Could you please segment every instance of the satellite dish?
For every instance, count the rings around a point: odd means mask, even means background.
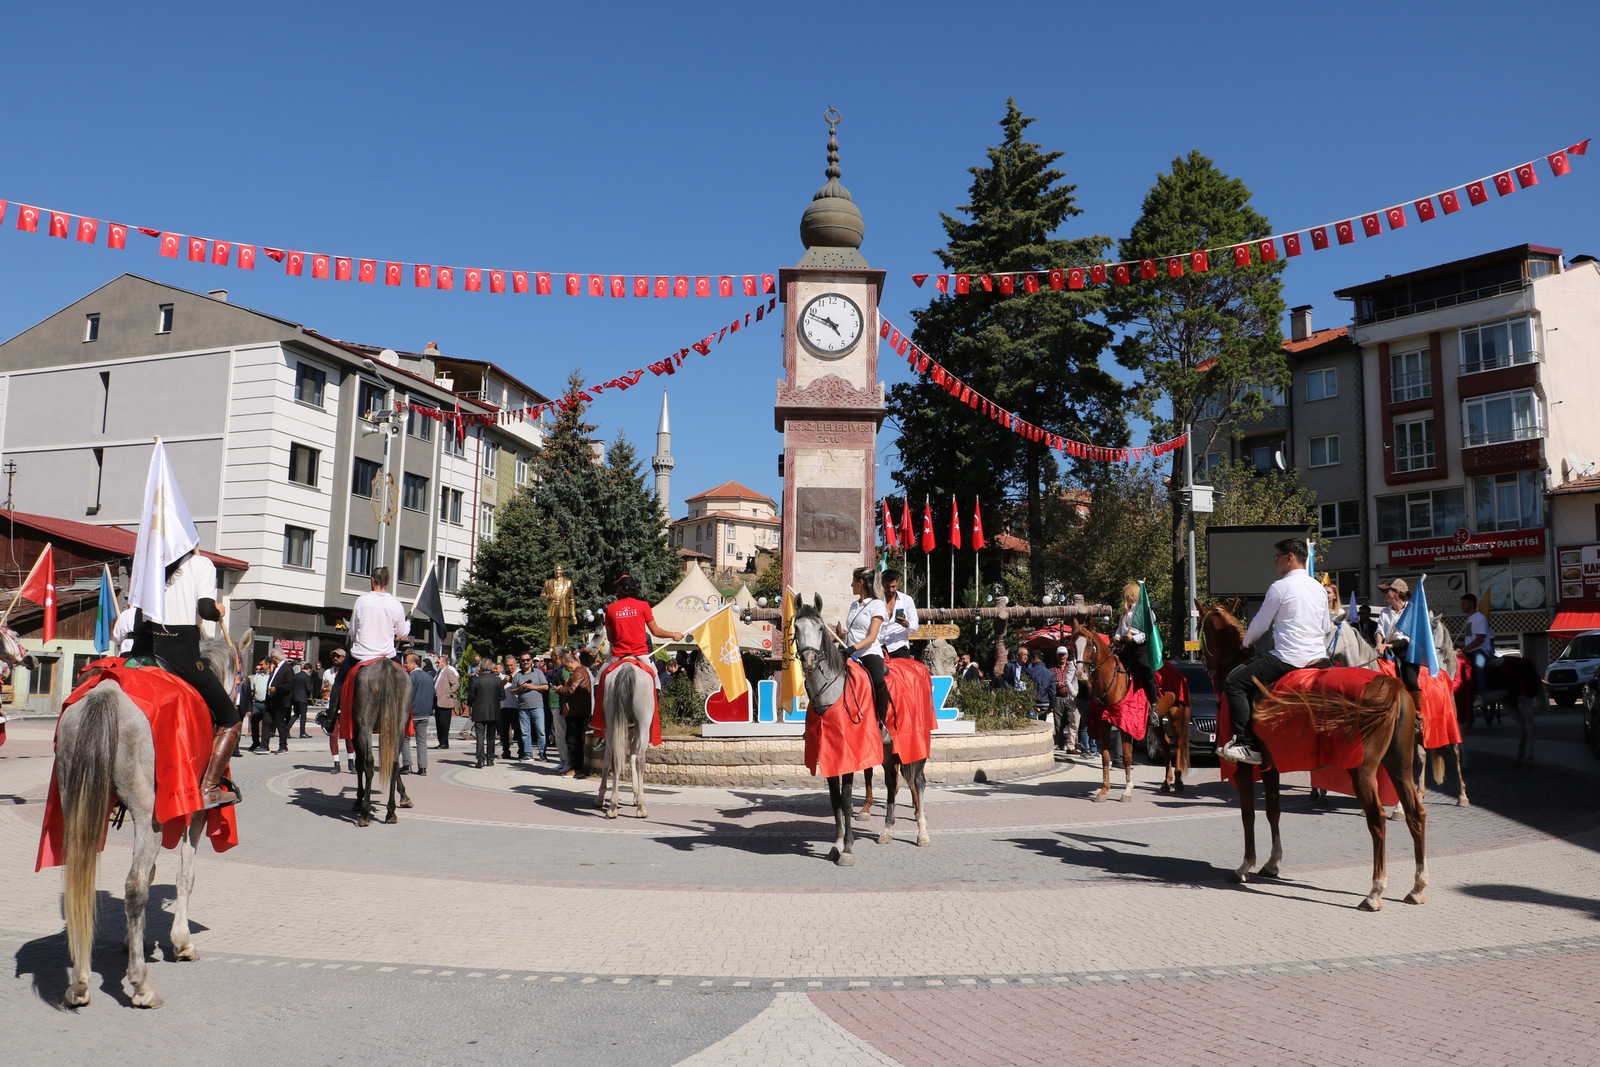
[[[399,366],[400,360],[398,353],[394,350],[385,348],[378,355],[378,360],[391,366]]]
[[[1577,473],[1581,466],[1577,456],[1573,452],[1569,451],[1566,455],[1563,461],[1562,482],[1570,481]]]
[[[1280,450],[1274,450],[1273,461],[1278,470],[1282,471],[1286,471],[1286,466],[1282,451]]]

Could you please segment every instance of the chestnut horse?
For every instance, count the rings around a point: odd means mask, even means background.
[[[1360,910],[1380,911],[1386,883],[1386,822],[1378,796],[1377,773],[1380,766],[1386,770],[1400,800],[1413,841],[1416,865],[1414,886],[1403,900],[1417,905],[1424,902],[1428,878],[1425,855],[1425,812],[1411,772],[1417,719],[1415,705],[1400,680],[1379,674],[1366,684],[1358,700],[1320,689],[1265,696],[1255,713],[1263,721],[1285,713],[1306,713],[1315,733],[1361,739],[1363,763],[1350,769],[1353,788],[1361,803],[1373,844],[1373,875],[1370,889],[1359,905]],[[1200,636],[1201,649],[1221,699],[1228,673],[1249,658],[1243,647],[1243,631],[1231,611],[1220,605],[1207,606],[1196,602],[1201,611]],[[1231,876],[1233,881],[1244,882],[1255,859],[1252,766],[1238,765],[1233,779],[1239,793],[1246,843],[1245,863]],[[1271,753],[1266,751],[1267,761],[1260,766],[1273,836],[1273,853],[1261,876],[1276,877],[1282,853],[1278,830],[1279,774],[1270,767]]]
[[[1108,636],[1085,626],[1081,620],[1075,622],[1072,637],[1086,640],[1083,660],[1091,699],[1104,709],[1121,703],[1129,694],[1133,679],[1126,667],[1111,649]],[[1111,726],[1102,712],[1096,736],[1101,750],[1103,781],[1101,788],[1093,797],[1095,803],[1108,800],[1111,787],[1111,751],[1109,745]],[[1125,775],[1125,786],[1119,801],[1128,802],[1132,800],[1132,766],[1134,742],[1124,730],[1121,734],[1122,764]]]

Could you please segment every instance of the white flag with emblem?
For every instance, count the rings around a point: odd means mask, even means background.
[[[180,491],[161,441],[157,437],[148,473],[143,508],[129,584],[129,605],[142,611],[147,619],[156,622],[165,622],[166,567],[198,546],[198,533]]]

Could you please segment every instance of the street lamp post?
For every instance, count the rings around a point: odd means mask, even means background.
[[[383,433],[383,454],[380,496],[378,507],[377,566],[387,565],[386,533],[389,521],[389,497],[391,482],[391,441],[399,417],[394,407],[394,387],[381,373],[372,359],[362,359],[362,367],[379,380],[385,389],[384,410],[368,419],[376,426],[363,430],[364,434]],[[385,355],[398,356],[385,349]]]

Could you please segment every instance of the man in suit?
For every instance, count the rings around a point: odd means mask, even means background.
[[[472,678],[469,690],[469,699],[476,746],[476,767],[480,768],[494,765],[494,732],[500,718],[500,710],[503,697],[503,686],[501,677],[497,670],[498,664],[491,662],[485,664]]]
[[[279,738],[276,753],[281,754],[287,752],[291,715],[295,671],[295,663],[285,659],[282,651],[275,648],[269,656],[267,707],[263,731],[263,748],[269,748],[272,736],[275,732]]]
[[[291,690],[291,724],[298,722],[298,736],[305,739],[308,735],[305,728],[309,704],[318,682],[309,664],[301,663],[294,674]]]
[[[437,749],[449,749],[450,720],[455,712],[460,684],[460,676],[455,666],[447,660],[443,660],[435,681],[434,701],[435,705],[435,722],[438,740]]]

